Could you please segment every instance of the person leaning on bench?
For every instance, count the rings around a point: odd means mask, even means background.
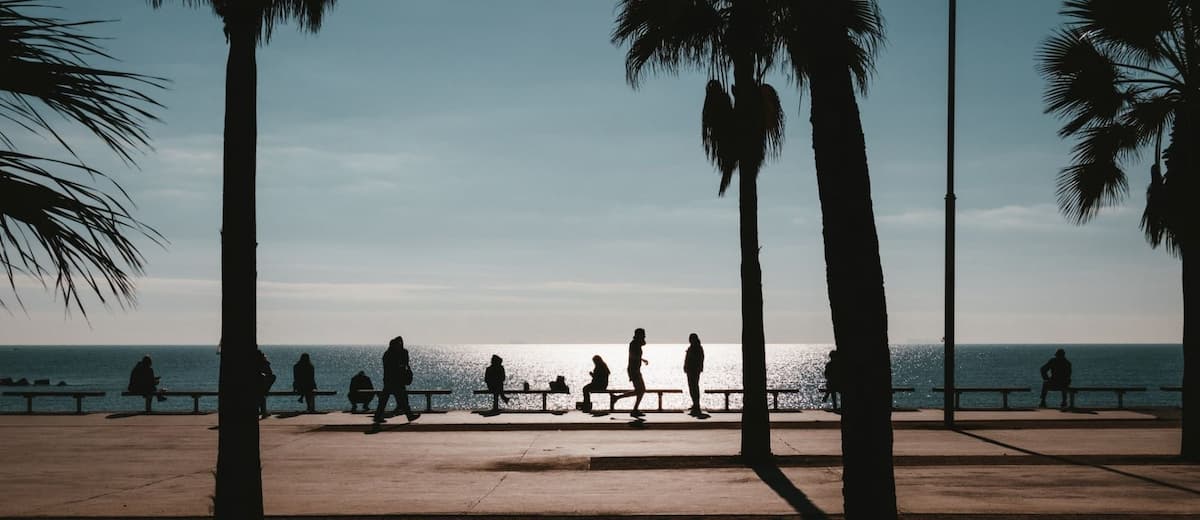
[[[687,377],[689,391],[692,401],[692,406],[689,411],[690,415],[697,416],[701,416],[699,378],[703,370],[704,362],[704,351],[697,333],[691,333],[689,336],[689,346],[686,351],[683,369]]]
[[[262,350],[258,350],[257,353],[259,358],[258,363],[259,364],[258,371],[261,389],[261,393],[259,401],[259,406],[260,418],[267,418],[269,415],[267,408],[267,397],[271,388],[276,381],[277,377],[272,371],[271,364],[265,354]]]
[[[631,416],[640,417],[646,415],[638,409],[646,391],[644,379],[641,373],[641,365],[648,365],[648,361],[642,358],[643,347],[646,343],[644,329],[638,327],[634,332],[634,336],[629,345],[629,353],[627,373],[633,386],[633,391],[617,395],[610,394],[610,408],[615,408],[615,403],[620,399],[632,396],[636,397],[634,408],[631,412]]]
[[[374,390],[373,383],[364,371],[359,371],[356,375],[351,378],[349,387],[348,398],[352,406],[351,413],[357,411],[357,406],[361,404],[364,412],[370,411],[369,404],[374,397],[374,393],[362,392],[357,392],[360,390]]]
[[[584,401],[577,403],[577,408],[589,414],[592,410],[591,393],[606,390],[609,384],[610,370],[605,361],[599,355],[595,355],[591,358],[594,364],[593,370],[588,374],[592,377],[591,381],[582,388]]]
[[[510,398],[504,392],[504,383],[506,380],[506,374],[505,369],[502,364],[502,358],[497,355],[492,355],[490,361],[490,365],[485,368],[484,380],[487,390],[494,395],[493,409],[498,409],[498,401],[501,400],[507,404]]]
[[[300,394],[298,402],[305,401],[307,412],[315,412],[315,397],[313,393],[318,388],[315,379],[315,368],[308,353],[303,353],[300,358],[293,366],[293,391]]]
[[[1062,399],[1060,408],[1068,408],[1067,396],[1071,381],[1072,368],[1070,362],[1066,359],[1064,350],[1060,348],[1056,351],[1055,356],[1045,363],[1040,369],[1040,373],[1043,380],[1039,407],[1046,408],[1046,396],[1050,390],[1057,390],[1061,392]]]
[[[145,355],[135,366],[131,372],[127,392],[145,396],[156,395],[159,402],[164,401],[168,398],[162,393],[166,390],[157,388],[160,381],[160,377],[155,375],[152,366],[152,361],[149,355]]]

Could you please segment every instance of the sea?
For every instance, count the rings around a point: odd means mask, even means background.
[[[1180,393],[1160,391],[1159,386],[1180,384],[1182,376],[1182,346],[1175,344],[971,344],[957,346],[955,374],[959,386],[1028,386],[1034,391],[1011,395],[1012,406],[1035,406],[1040,386],[1039,367],[1063,347],[1073,365],[1073,383],[1078,386],[1145,386],[1147,391],[1127,394],[1126,406],[1179,406]],[[510,389],[526,384],[544,389],[558,374],[566,377],[572,395],[551,395],[549,404],[552,409],[571,409],[581,397],[580,388],[589,381],[592,355],[601,355],[612,369],[611,388],[628,388],[626,344],[409,344],[415,389],[452,389],[453,395],[433,397],[436,409],[482,409],[490,405],[490,397],[473,395],[471,391],[483,388],[483,374],[492,354],[503,357]],[[150,355],[163,387],[169,390],[217,390],[219,359],[217,346],[141,345],[36,346],[0,345],[0,378],[49,379],[52,386],[64,381],[66,386],[26,388],[99,390],[109,392],[105,397],[84,400],[85,412],[130,412],[143,406],[139,397],[122,397],[132,367],[144,355]],[[348,410],[346,391],[351,377],[362,369],[379,388],[382,384],[381,358],[385,345],[263,345],[278,379],[272,390],[291,391],[292,366],[303,352],[311,355],[320,389],[337,390],[339,395],[317,398],[318,410]],[[799,388],[800,393],[780,395],[780,407],[808,409],[823,406],[819,389],[824,383],[823,368],[832,344],[772,344],[767,347],[768,387]],[[941,408],[943,396],[930,390],[943,384],[943,346],[939,344],[899,344],[890,347],[894,386],[914,387],[916,392],[896,394],[897,406]],[[644,357],[650,364],[642,369],[648,388],[687,388],[682,366],[686,344],[651,344],[644,347]],[[741,354],[739,344],[705,344],[706,359],[701,388],[741,388]],[[35,402],[36,411],[73,411],[73,398],[38,398]],[[1079,395],[1079,406],[1113,406],[1116,399],[1109,393]],[[272,397],[268,407],[274,412],[300,411],[304,406],[294,398]],[[999,406],[998,395],[963,395],[963,406]],[[155,405],[156,410],[191,410],[191,398],[175,397]],[[23,412],[26,400],[19,397],[0,397],[0,412]],[[511,407],[540,408],[539,396],[515,396]],[[685,396],[667,394],[664,407],[684,408]],[[719,395],[704,395],[704,406],[721,407],[723,398]],[[201,409],[215,410],[216,398],[201,400]],[[413,407],[423,407],[424,397],[412,396]],[[655,396],[649,395],[643,406],[655,406]],[[731,406],[740,407],[740,396],[732,396]],[[0,387],[8,392],[22,388]]]

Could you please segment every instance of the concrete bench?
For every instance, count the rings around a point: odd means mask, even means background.
[[[82,400],[86,397],[100,397],[106,395],[106,392],[100,391],[4,391],[3,396],[17,396],[25,398],[27,402],[26,413],[33,413],[33,399],[37,397],[71,397],[75,399],[76,403],[76,414],[82,414]]]
[[[744,389],[705,389],[705,393],[714,394],[724,394],[724,400],[723,411],[730,411],[730,394],[744,394]],[[779,411],[778,402],[779,393],[795,394],[801,391],[798,389],[791,389],[769,388],[765,391],[772,395],[772,403],[771,410]]]
[[[152,412],[152,404],[158,394],[167,397],[174,397],[185,396],[193,399],[193,413],[200,413],[199,406],[199,401],[201,397],[214,397],[220,394],[216,391],[166,391],[159,393],[155,393],[147,394],[130,392],[126,391],[121,393],[122,396],[134,396],[144,398],[145,402],[144,412]]]
[[[658,399],[656,411],[663,411],[663,395],[668,393],[675,394],[681,394],[684,392],[680,389],[646,389],[644,393],[653,393],[657,394]],[[605,389],[603,390],[596,390],[589,392],[592,393],[623,394],[633,392],[633,389]],[[609,411],[613,411],[613,403],[610,398]]]
[[[535,389],[523,389],[509,390],[505,389],[503,393],[506,395],[541,395],[541,411],[548,411],[548,395],[553,394],[569,394],[569,392],[563,391],[559,391]],[[476,395],[492,395],[493,399],[492,410],[499,410],[499,393],[495,393],[488,390],[476,390],[472,393]]]
[[[1116,408],[1120,409],[1124,408],[1123,403],[1124,394],[1128,392],[1139,392],[1146,391],[1146,387],[1076,387],[1072,386],[1067,388],[1067,392],[1069,400],[1069,408],[1076,408],[1076,394],[1083,392],[1112,392],[1116,394],[1118,403]]]
[[[425,396],[426,405],[423,411],[426,412],[432,412],[432,395],[448,395],[452,394],[452,390],[438,389],[427,390],[421,389],[410,389],[405,391],[409,394],[417,394]],[[382,390],[380,389],[360,389],[355,391],[356,394],[370,394],[377,397]]]
[[[1016,392],[1028,392],[1032,390],[1028,387],[956,387],[954,390],[954,409],[961,409],[961,397],[963,393],[1000,393],[1002,397],[1002,409],[1009,410],[1009,394]],[[941,387],[935,387],[931,390],[936,393],[943,393],[946,391]]]
[[[833,409],[837,410],[840,408],[839,401],[839,392],[829,392],[826,387],[820,387],[818,391],[829,394],[832,400]],[[893,395],[897,393],[910,393],[915,392],[915,387],[892,387],[891,392]]]

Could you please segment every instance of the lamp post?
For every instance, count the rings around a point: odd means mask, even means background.
[[[949,0],[948,31],[948,82],[947,105],[947,189],[945,197],[945,268],[944,355],[944,425],[949,428],[954,426],[954,416],[955,328],[955,207],[954,180],[955,114],[955,62],[956,40],[956,0]]]

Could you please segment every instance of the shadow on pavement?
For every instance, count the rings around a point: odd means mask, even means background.
[[[1065,464],[1090,467],[1160,486],[1200,496],[1200,490],[1116,469],[1105,465],[1087,462],[1074,457],[1045,454],[999,441],[982,435],[959,429],[954,429],[955,432],[984,442],[1030,455],[1054,460]]]
[[[758,477],[790,505],[805,520],[813,519],[826,520],[830,517],[810,501],[806,495],[792,483],[790,479],[782,472],[777,464],[773,462],[755,464],[751,466]]]

